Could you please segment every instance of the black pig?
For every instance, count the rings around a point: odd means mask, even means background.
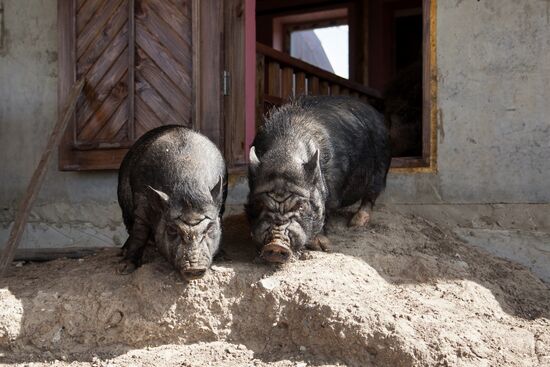
[[[275,110],[269,117],[256,136],[250,150],[249,181],[250,191],[245,209],[252,229],[252,237],[262,245],[261,257],[270,262],[281,263],[287,261],[293,253],[307,247],[313,249],[326,249],[329,240],[321,234],[325,221],[326,211],[350,205],[361,199],[360,208],[350,220],[350,226],[363,226],[369,222],[369,212],[377,198],[384,188],[390,163],[390,153],[388,133],[381,115],[371,106],[349,97],[302,97]]]
[[[193,279],[202,276],[210,266],[214,255],[218,252],[221,236],[221,222],[227,190],[227,170],[220,151],[209,139],[198,133],[181,126],[170,125],[157,128],[146,133],[134,144],[126,155],[120,167],[118,186],[118,199],[129,236],[123,247],[127,270],[131,270],[140,265],[143,251],[149,240],[153,241],[161,254],[187,279]]]

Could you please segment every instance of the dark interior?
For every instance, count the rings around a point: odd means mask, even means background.
[[[349,27],[349,80],[374,88],[382,93],[384,97],[383,102],[376,106],[384,115],[390,130],[392,141],[392,156],[397,157],[422,157],[422,55],[423,33],[422,0],[354,0],[346,2],[331,0],[257,0],[256,9],[256,31],[257,41],[284,52],[289,52],[277,38],[281,36],[281,30],[274,25],[274,20],[288,18],[293,15],[304,15],[300,19],[301,24],[294,22],[291,26],[305,28],[325,24],[330,25],[331,19],[311,21],[306,18],[308,14],[334,11],[335,17],[331,23],[346,23]],[[346,10],[345,19],[341,19],[338,9]]]

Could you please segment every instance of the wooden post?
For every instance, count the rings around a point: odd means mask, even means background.
[[[128,11],[128,54],[129,56],[128,73],[128,137],[131,142],[135,142],[135,41],[135,0],[129,0],[128,3],[129,8]]]
[[[17,213],[16,214],[14,224],[11,230],[9,238],[2,252],[0,259],[0,276],[3,276],[13,259],[14,254],[22,236],[31,209],[43,181],[51,156],[52,150],[58,146],[69,121],[73,115],[76,105],[77,100],[81,93],[84,85],[84,77],[81,80],[74,84],[67,99],[67,103],[62,114],[58,120],[52,131],[45,149],[42,154],[41,158],[33,174]]]

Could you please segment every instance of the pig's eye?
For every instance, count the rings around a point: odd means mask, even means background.
[[[204,232],[207,233],[211,233],[215,226],[215,223],[214,222],[210,222],[206,228]]]
[[[177,229],[173,226],[167,226],[166,231],[167,234],[172,237],[175,237],[178,233]]]
[[[303,202],[299,202],[293,206],[292,211],[296,211],[301,212],[306,209],[306,204]]]

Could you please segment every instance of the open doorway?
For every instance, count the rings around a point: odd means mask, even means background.
[[[257,0],[255,4],[256,38],[257,43],[256,108],[265,111],[274,105],[282,103],[288,96],[302,94],[351,95],[369,102],[383,113],[391,132],[393,157],[392,168],[435,168],[435,153],[433,139],[433,123],[434,97],[431,73],[433,72],[433,13],[434,0],[356,0],[346,1],[324,0]]]

